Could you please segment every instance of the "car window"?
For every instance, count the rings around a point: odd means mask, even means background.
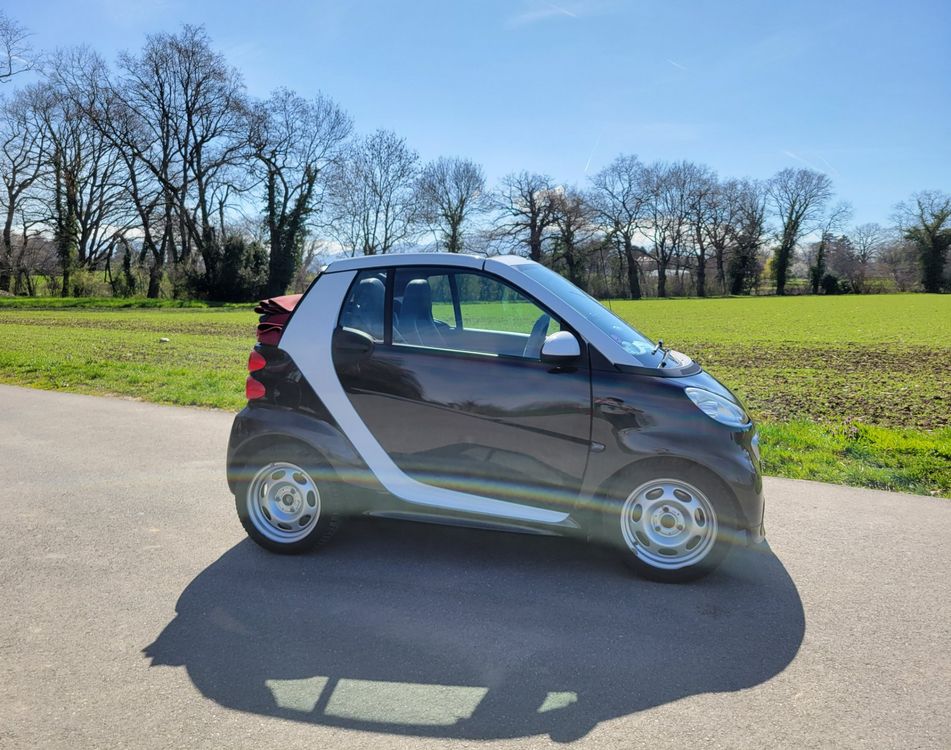
[[[469,330],[479,330],[530,335],[535,324],[544,313],[534,302],[511,287],[494,278],[480,274],[466,273],[455,274],[458,289],[461,315],[463,328]]]
[[[448,271],[444,269],[409,268],[397,270],[394,282],[393,317],[393,344],[406,344],[444,350],[538,359],[546,334],[557,327],[548,314],[530,299],[502,281],[483,274]]]
[[[383,341],[385,298],[385,272],[377,271],[363,271],[358,274],[355,279],[341,309],[338,325],[365,332],[377,341]]]

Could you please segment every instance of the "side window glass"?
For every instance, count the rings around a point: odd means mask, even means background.
[[[455,332],[455,315],[449,274],[443,270],[420,268],[397,269],[394,280],[393,321],[393,342],[444,349],[458,348],[451,343]]]
[[[544,327],[546,336],[549,328],[554,328],[545,312],[532,301],[511,287],[493,278],[479,274],[460,273],[455,276],[459,292],[460,309],[463,329],[470,331],[478,331],[525,336],[530,336],[536,327]]]
[[[383,341],[385,294],[385,271],[362,271],[357,276],[341,309],[338,325],[358,330],[367,333],[376,341]]]
[[[501,281],[479,273],[459,272],[433,268],[404,268],[395,270],[393,308],[393,343],[453,351],[532,359],[538,360],[546,336],[560,325],[530,299]]]

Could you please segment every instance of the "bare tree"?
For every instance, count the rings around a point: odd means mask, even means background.
[[[0,248],[0,292],[10,292],[11,282],[17,275],[16,257],[14,253],[13,229],[16,218],[29,191],[42,174],[43,164],[42,155],[45,150],[45,131],[35,119],[29,94],[20,90],[10,100],[0,100],[0,180],[3,186],[3,218],[2,241]]]
[[[729,252],[734,243],[736,232],[736,225],[739,220],[738,214],[743,182],[735,179],[723,181],[717,181],[705,197],[705,209],[701,215],[704,219],[703,228],[706,241],[713,256],[715,267],[715,280],[719,293],[727,292],[727,264]]]
[[[112,253],[118,239],[127,228],[132,216],[128,208],[126,183],[121,155],[115,145],[101,133],[87,114],[87,110],[51,75],[49,81],[28,88],[35,120],[45,136],[42,157],[45,164],[44,179],[48,223],[53,228],[62,269],[62,295],[71,293],[71,274],[75,269],[96,267]],[[93,55],[83,48],[58,53],[49,64],[51,68],[71,68],[82,65]]]
[[[286,89],[278,89],[270,98],[255,108],[250,139],[251,151],[256,161],[265,193],[265,217],[270,248],[268,278],[265,295],[279,295],[285,292],[301,265],[309,219],[321,203],[325,174],[339,159],[343,142],[349,137],[352,127],[350,119],[332,100],[318,94],[313,100],[307,100]]]
[[[29,42],[30,32],[15,20],[8,17],[4,11],[0,9],[0,83],[7,81],[17,74],[28,71],[33,67],[31,46]]]
[[[485,178],[481,166],[468,159],[441,157],[423,167],[419,178],[418,189],[421,217],[436,233],[439,243],[447,252],[460,253],[464,246],[462,227],[466,220],[485,206]]]
[[[855,293],[861,293],[866,290],[866,281],[868,277],[868,271],[877,259],[879,253],[887,241],[888,233],[882,226],[876,223],[867,223],[854,227],[849,234],[854,254],[854,262],[848,277]]]
[[[759,280],[760,268],[759,257],[766,234],[766,192],[763,184],[750,180],[741,180],[728,182],[728,192],[731,209],[731,235],[727,275],[730,293],[735,295],[751,293]]]
[[[830,245],[835,239],[835,233],[843,227],[851,218],[852,210],[851,205],[845,202],[839,202],[822,218],[819,228],[819,239],[814,246],[815,250],[814,257],[809,269],[811,288],[812,294],[818,294],[826,274],[827,266],[827,255],[830,250]]]
[[[773,268],[776,282],[776,294],[784,295],[789,268],[795,249],[802,237],[816,230],[823,217],[825,207],[832,196],[831,180],[824,174],[808,169],[786,168],[775,175],[767,184],[766,190],[773,209],[780,222],[779,244],[776,251]]]
[[[637,259],[643,255],[643,249],[636,244],[640,222],[643,218],[647,196],[643,188],[645,166],[634,155],[621,155],[592,179],[593,191],[592,202],[605,229],[612,237],[616,238],[625,259],[629,292],[632,299],[639,299],[641,295]]]
[[[881,247],[878,253],[878,264],[892,279],[898,291],[905,292],[911,290],[920,276],[917,261],[918,251],[914,242],[902,238],[898,238],[887,242]]]
[[[667,277],[672,261],[684,251],[685,242],[689,236],[690,195],[689,182],[694,164],[683,162],[672,164],[657,162],[646,168],[643,180],[643,188],[646,198],[642,231],[649,241],[646,252],[655,261],[657,273],[657,292],[660,297],[667,297]]]
[[[389,131],[380,130],[354,143],[333,173],[328,193],[329,225],[331,233],[343,249],[351,254],[376,255],[390,252],[409,239],[415,230],[417,219],[416,190],[418,155],[406,145],[405,140]]]
[[[122,127],[109,129],[111,133],[158,184],[162,193],[163,245],[175,262],[192,262],[192,249],[197,251],[203,263],[205,278],[215,278],[219,258],[221,238],[215,227],[223,189],[234,181],[236,168],[244,163],[247,131],[246,104],[240,75],[212,47],[204,29],[185,25],[178,34],[151,35],[140,55],[120,54],[120,76],[109,92]]]
[[[587,257],[594,249],[592,242],[597,232],[597,227],[594,221],[595,213],[585,195],[573,187],[556,192],[554,199],[554,222],[555,232],[552,238],[552,247],[548,265],[554,268],[564,267],[568,279],[581,288],[587,287],[584,276]]]
[[[905,238],[917,247],[921,274],[921,282],[925,292],[934,293],[940,292],[944,283],[944,273],[948,250],[951,245],[951,196],[939,191],[922,191],[913,195],[910,200],[897,205],[895,215],[896,221]]]
[[[543,258],[543,247],[547,233],[554,224],[556,190],[549,176],[523,171],[503,178],[492,200],[493,205],[498,213],[496,228],[499,233],[527,247],[529,257],[536,262],[541,262]]]
[[[688,218],[692,226],[692,244],[696,260],[695,283],[697,296],[706,297],[706,268],[709,251],[714,249],[717,242],[725,242],[726,228],[723,221],[717,174],[707,167],[684,161],[682,166],[684,174],[684,184],[687,202]]]
[[[888,238],[888,233],[879,223],[865,223],[854,228],[849,234],[858,259],[861,263],[866,264],[873,263],[879,251]]]

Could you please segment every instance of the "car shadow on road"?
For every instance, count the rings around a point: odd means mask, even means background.
[[[267,554],[245,539],[227,552],[189,583],[176,605],[177,615],[144,651],[154,665],[184,666],[200,693],[227,708],[317,724],[407,735],[482,740],[545,734],[564,743],[584,736],[601,722],[699,693],[740,690],[762,683],[782,671],[795,658],[804,634],[804,615],[799,595],[784,567],[767,546],[733,553],[720,571],[693,585],[661,585],[633,578],[607,552],[570,540],[382,521],[351,521],[330,546],[318,554],[290,558]]]

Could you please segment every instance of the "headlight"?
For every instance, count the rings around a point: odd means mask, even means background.
[[[733,427],[742,427],[748,425],[750,421],[749,417],[739,405],[719,395],[703,389],[692,387],[687,387],[684,392],[698,408],[711,418],[725,425]]]

